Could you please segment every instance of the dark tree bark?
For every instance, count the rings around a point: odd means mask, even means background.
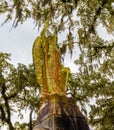
[[[5,116],[5,119],[9,127],[9,130],[14,130],[14,128],[11,121],[11,115],[9,103],[9,99],[6,95],[6,88],[5,84],[2,85],[2,89],[1,93],[5,103],[5,105],[7,116]],[[2,111],[4,110],[2,109],[1,109]],[[5,114],[4,112],[3,114]]]

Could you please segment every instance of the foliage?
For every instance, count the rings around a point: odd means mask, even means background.
[[[88,120],[90,124],[94,126],[96,130],[113,130],[114,128],[114,101],[114,80],[111,80],[107,78],[99,72],[94,72],[88,76],[86,73],[80,74],[82,73],[78,73],[70,76],[69,80],[68,89],[67,93],[69,94],[76,99],[76,100],[80,105],[83,112],[88,116]],[[88,115],[87,111],[88,105],[90,110],[89,114]]]
[[[39,100],[38,95],[39,97],[39,88],[36,82],[33,65],[26,66],[22,64],[18,64],[18,66],[16,69],[10,62],[10,55],[6,53],[0,53],[0,125],[2,125],[4,124],[9,126],[9,130],[12,130],[17,127],[17,122],[14,127],[11,120],[12,114],[18,113],[18,117],[23,119],[24,114],[23,116],[22,110],[24,110],[25,109],[30,111],[29,120],[30,120],[29,124],[32,123],[32,113],[36,111],[38,107]],[[23,128],[22,129],[29,126],[26,122],[22,122],[24,123],[20,125],[18,121],[18,125]],[[31,125],[29,128],[30,129]]]
[[[2,0],[0,3],[0,14],[6,16],[4,23],[8,22],[12,20],[14,21],[12,26],[15,27],[27,20],[27,19],[32,18],[38,28],[44,25],[48,21],[49,24],[47,34],[53,33],[57,33],[59,41],[60,41],[59,46],[60,44],[62,54],[66,53],[69,48],[72,55],[74,49],[75,51],[74,44],[78,45],[80,50],[80,55],[78,60],[77,58],[75,62],[79,67],[79,72],[71,76],[69,80],[68,88],[68,92],[75,98],[83,105],[86,101],[91,108],[90,117],[90,123],[94,126],[99,130],[114,130],[114,106],[113,102],[114,98],[114,55],[114,39],[110,40],[104,40],[100,35],[97,29],[99,26],[103,26],[110,35],[114,36],[114,0],[33,0]],[[0,79],[2,79],[3,83],[7,81],[2,74]],[[61,33],[65,35],[65,39],[64,40],[60,38]],[[93,103],[91,106],[91,99],[95,99],[95,106]],[[14,82],[13,84],[18,84],[18,80]],[[27,83],[21,79],[23,84]],[[6,66],[5,70],[9,71],[6,69],[8,65],[5,64]],[[1,112],[3,107],[0,107]],[[16,90],[14,89],[17,93],[17,87]],[[18,89],[20,88],[24,85],[22,85]],[[1,89],[3,91],[1,86],[0,90]],[[22,70],[25,71],[26,69]]]

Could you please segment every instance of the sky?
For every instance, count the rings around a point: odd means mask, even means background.
[[[7,23],[2,26],[0,26],[0,52],[10,53],[11,55],[11,63],[17,66],[18,63],[22,63],[27,65],[33,62],[32,57],[32,47],[35,40],[38,35],[38,30],[33,23],[33,21],[29,20],[27,20],[27,21],[15,28],[11,29],[12,27],[12,23]],[[75,65],[73,61],[78,57],[79,53],[79,49],[76,47],[77,49],[74,50],[72,58],[71,59],[70,55],[66,55],[64,62],[64,64],[65,66],[70,68],[72,73],[77,72],[78,70]],[[113,39],[114,37],[107,34],[106,30],[100,25],[97,29],[100,36],[104,38],[106,40]],[[3,19],[0,19],[0,25],[3,21]],[[60,35],[61,38],[65,36]]]
[[[16,28],[11,30],[12,24],[10,23],[8,23],[0,27],[0,51],[4,52],[11,53],[12,64],[17,65],[17,63],[21,63],[25,64],[32,63],[32,46],[36,37],[37,37],[38,31],[35,29],[34,28],[33,30],[34,26],[31,21],[28,21],[26,22],[22,25],[21,25]]]
[[[12,27],[12,23],[7,23],[2,26],[0,26],[0,52],[10,53],[11,55],[11,63],[17,66],[18,63],[22,63],[27,65],[33,62],[32,57],[32,47],[35,40],[38,35],[38,31],[37,27],[34,27],[33,21],[29,20],[24,23],[22,24],[24,25],[19,25],[18,27],[11,29]],[[65,66],[70,68],[73,73],[77,71],[77,69],[73,61],[74,61],[75,58],[78,53],[79,55],[79,51],[74,51],[74,56],[73,54],[72,60],[70,56],[71,55],[66,55],[64,62]],[[4,20],[0,20],[0,25],[3,21]]]
[[[8,53],[12,54],[11,55],[11,60],[14,65],[18,65],[16,64],[21,63],[28,65],[26,64],[32,63],[32,47],[35,40],[38,35],[38,31],[36,26],[35,28],[34,25],[32,21],[30,20],[26,21],[28,22],[23,23],[23,25],[19,25],[18,27],[14,28],[11,31],[12,25],[12,23],[7,23],[2,26],[0,26],[0,51]],[[70,55],[67,55],[64,62],[65,66],[69,66],[72,72],[75,72],[76,67],[73,62],[76,56],[77,57],[79,55],[79,51],[75,50],[72,58],[71,60]],[[106,30],[101,26],[99,26],[98,29],[99,34],[106,40],[113,39],[114,37],[112,36],[107,35]],[[0,19],[0,24],[4,21]]]

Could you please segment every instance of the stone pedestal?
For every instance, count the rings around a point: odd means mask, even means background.
[[[85,118],[79,110],[74,100],[66,97],[56,96],[58,95],[54,95],[50,97],[44,102],[43,102],[38,113],[38,117],[36,121],[33,126],[33,130],[89,130],[89,128],[86,122]]]

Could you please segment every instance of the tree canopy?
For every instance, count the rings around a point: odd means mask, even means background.
[[[6,19],[2,24],[6,23],[13,20],[12,26],[14,28],[26,21],[28,19],[32,19],[35,25],[39,29],[44,26],[47,21],[49,22],[47,34],[48,35],[55,33],[57,34],[60,41],[61,42],[57,44],[61,47],[62,54],[65,54],[69,48],[71,55],[75,49],[75,45],[79,45],[80,52],[79,59],[75,59],[75,64],[79,65],[79,70],[76,74],[72,74],[70,78],[69,77],[68,89],[72,97],[76,99],[82,106],[85,110],[84,102],[88,103],[92,111],[89,114],[89,123],[99,130],[114,130],[114,39],[110,40],[106,40],[100,36],[99,32],[98,27],[101,26],[106,29],[107,33],[114,36],[114,0],[33,0],[35,1],[29,0],[2,0],[0,3],[0,15],[5,15]],[[32,67],[29,68],[23,65],[20,65],[21,69],[21,74],[25,77],[14,82],[14,79],[19,78],[17,71],[20,68],[15,69],[10,65],[4,62],[5,66],[0,67],[2,73],[7,73],[4,70],[9,72],[9,68],[12,73],[17,73],[11,76],[15,76],[10,79],[11,83],[9,84],[9,77],[4,77],[5,75],[1,74],[1,78],[0,78],[2,82],[0,90],[3,97],[3,103],[6,101],[6,107],[5,105],[7,116],[3,119],[4,115],[0,115],[4,121],[5,120],[8,124],[8,115],[7,100],[11,99],[7,97],[12,97],[12,93],[9,96],[9,89],[6,96],[5,89],[7,85],[11,86],[10,89],[14,89],[17,96],[17,87],[20,82],[20,87],[24,94],[23,83],[25,88],[26,84],[34,81],[25,76],[29,77],[25,70],[29,71],[30,68],[32,69]],[[65,34],[65,39],[63,40],[60,39],[60,34]],[[2,105],[0,107],[1,113],[4,114],[4,111]],[[32,90],[35,86],[35,84],[30,84]],[[91,104],[92,100],[94,100],[95,104]],[[0,55],[5,59],[4,55]],[[4,86],[4,81],[6,85]],[[26,100],[22,104],[26,102]],[[6,67],[3,69],[1,68]],[[19,81],[19,83],[16,82]],[[30,94],[28,90],[29,95]]]
[[[18,66],[16,69],[10,62],[10,55],[6,53],[1,53],[0,51],[0,127],[4,125],[8,125],[10,127],[7,129],[12,130],[18,128],[25,130],[23,129],[27,128],[32,129],[32,114],[34,110],[34,112],[38,109],[39,97],[39,87],[36,81],[33,65],[26,66],[22,64],[18,64]],[[22,110],[25,110],[23,109],[29,110],[30,114],[29,116],[29,120],[30,120],[28,124],[25,122],[24,122],[21,124],[20,125],[18,121],[13,123],[11,119],[13,114],[18,113],[18,118],[23,118],[24,114],[23,116]],[[12,124],[15,123],[15,125]]]

